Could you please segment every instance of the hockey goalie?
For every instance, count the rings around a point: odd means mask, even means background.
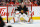
[[[30,22],[30,17],[28,15],[29,11],[27,7],[23,4],[22,3],[19,7],[18,6],[16,10],[15,8],[15,14],[13,19],[15,19],[14,23],[15,21],[16,23],[19,22]],[[20,18],[26,19],[24,20],[20,20]]]

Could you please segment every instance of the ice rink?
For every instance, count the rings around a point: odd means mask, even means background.
[[[15,27],[40,27],[40,20],[33,20],[33,24],[29,24],[21,22],[12,24],[8,23],[6,23],[6,26],[12,25],[10,26]]]

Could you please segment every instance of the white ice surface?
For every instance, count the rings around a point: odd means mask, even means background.
[[[11,25],[13,27],[40,27],[40,20],[33,20],[33,24],[29,24],[21,22],[13,24],[7,23],[6,22],[6,26]],[[20,25],[20,23],[21,23],[21,24]]]

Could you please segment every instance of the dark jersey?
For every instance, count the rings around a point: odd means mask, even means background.
[[[16,8],[19,8],[15,10],[19,11],[23,10],[24,12],[24,13],[28,14],[25,12],[29,10],[28,9],[25,5],[23,8],[20,6]]]
[[[16,10],[20,11],[23,10],[24,12],[28,11],[28,7],[27,9],[25,5],[23,8],[20,6],[16,8],[19,8]]]

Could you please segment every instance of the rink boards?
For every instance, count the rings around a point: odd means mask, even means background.
[[[40,20],[40,6],[35,6],[37,7],[33,6],[32,9],[32,13],[34,10],[34,15],[32,17],[33,20]],[[2,7],[4,6],[2,6],[0,7],[1,13],[3,20],[7,20],[7,6]],[[8,19],[11,20],[13,18],[14,14],[15,13],[13,13],[16,7],[8,7]],[[31,11],[31,7],[28,7],[29,11]],[[22,20],[26,20],[23,18],[19,19]],[[31,16],[30,15],[30,17],[31,17]]]

